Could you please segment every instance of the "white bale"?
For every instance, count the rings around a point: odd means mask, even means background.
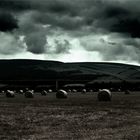
[[[78,91],[75,89],[73,89],[72,92],[76,93]]]
[[[14,91],[8,90],[6,92],[6,97],[12,98],[16,96],[15,95]]]
[[[25,92],[23,90],[19,90],[19,94],[23,94]]]
[[[3,93],[5,93],[4,89],[2,92]]]
[[[48,92],[51,93],[52,93],[52,89],[49,89]]]
[[[70,88],[68,91],[69,92],[71,92]]]
[[[97,94],[98,101],[111,101],[112,95],[110,90],[106,89],[101,89],[103,90],[99,90],[98,95]]]
[[[58,90],[56,93],[56,98],[67,98],[68,93],[64,90],[60,89],[62,90]]]
[[[82,92],[84,94],[88,91],[85,89],[83,89]]]
[[[121,89],[118,89],[119,92],[121,92]]]

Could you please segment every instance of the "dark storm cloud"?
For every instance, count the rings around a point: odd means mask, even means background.
[[[69,0],[38,0],[40,1],[36,0],[4,0],[0,1],[0,9],[4,10],[5,11],[9,10],[15,13],[15,14],[19,14],[24,12],[28,12],[32,11],[36,12],[36,15],[34,17],[35,22],[43,24],[50,24],[56,27],[60,27],[65,29],[72,30],[80,27],[83,22],[79,17],[78,14],[81,10],[81,7],[76,5],[80,4],[79,3],[79,0],[75,2],[73,2]],[[81,17],[82,19],[82,16]]]
[[[70,2],[72,1],[66,0],[68,1],[60,0],[52,0],[54,1],[46,0],[39,0],[41,1],[35,0],[20,0],[22,1],[16,0],[1,0],[0,3],[0,9],[3,13],[6,11],[8,11],[14,14],[18,18],[18,22],[12,18],[14,16],[8,17],[7,15],[1,18],[1,31],[6,31],[11,30],[18,27],[19,25],[19,28],[17,32],[13,32],[16,34],[24,36],[24,41],[22,41],[26,44],[27,48],[27,51],[31,52],[35,54],[39,54],[46,53],[46,49],[47,45],[46,37],[49,33],[48,32],[43,26],[44,25],[51,25],[53,31],[54,30],[60,28],[64,30],[76,30],[81,27],[81,22],[83,22],[81,18],[77,16],[76,11],[78,10],[75,8],[73,9],[74,4]],[[65,44],[61,44],[57,42],[56,45],[58,45],[58,48],[56,48],[56,53],[62,53],[62,49],[64,49],[63,53],[64,52],[66,52]]]
[[[65,13],[63,14],[70,13],[71,11],[71,15],[74,15],[74,11],[75,11],[73,8],[74,4],[71,1],[67,0],[1,0],[0,3],[0,9],[5,10],[16,11],[14,12],[18,11],[19,12],[32,10],[46,12],[46,11],[49,12],[49,11],[55,13],[61,13],[59,14]]]
[[[47,32],[45,28],[39,24],[35,24],[33,19],[32,16],[32,11],[31,13],[27,13],[21,17],[19,24],[19,26],[20,30],[18,34],[24,36],[24,44],[25,42],[27,47],[27,51],[28,51],[35,54],[41,54],[46,52],[45,46],[46,46],[47,41],[46,36]]]
[[[91,31],[92,33],[92,28],[100,28],[107,31],[112,32],[117,32],[127,34],[133,37],[140,37],[140,31],[138,27],[140,26],[140,22],[139,17],[140,11],[137,7],[135,10],[134,6],[140,4],[137,0],[133,0],[133,2],[129,0],[125,0],[121,1],[117,0],[84,0],[75,0],[74,2],[70,0],[39,0],[41,1],[35,0],[1,0],[0,3],[0,8],[7,9],[13,10],[15,13],[16,9],[18,12],[21,11],[36,11],[36,15],[34,15],[34,22],[42,24],[50,24],[55,27],[59,27],[65,30],[81,30],[81,27],[91,26]]]
[[[40,24],[48,24],[52,25],[52,27],[56,28],[56,27],[58,28],[62,28],[64,30],[79,30],[84,23],[83,19],[80,17],[70,17],[67,15],[60,15],[62,16],[55,14],[51,13],[47,14],[49,13],[38,13],[36,14],[35,14],[33,18],[34,18],[35,22],[39,23]],[[42,17],[43,15],[43,19]]]
[[[31,5],[30,1],[26,0],[0,0],[0,9],[5,11],[9,10],[7,11],[22,11],[31,9]]]
[[[99,18],[97,18],[97,22],[96,24],[97,28],[101,28],[110,32],[115,32],[129,35],[130,36],[133,38],[140,38],[140,30],[139,25],[140,27],[140,22],[139,18],[140,10],[135,8],[133,5],[131,7],[131,2],[128,0],[127,0],[122,3],[109,2],[109,4],[105,5],[105,6],[100,14],[101,14]],[[139,2],[134,0],[134,3],[140,4]]]
[[[107,9],[105,11],[105,18],[107,19],[111,19],[109,20],[113,23],[108,23],[110,24],[109,31],[114,32],[122,33],[130,35],[130,36],[135,38],[136,37],[140,37],[140,31],[139,27],[140,25],[140,21],[138,17],[137,13],[130,11],[127,9],[121,7],[117,7],[113,6],[111,7],[107,7]]]
[[[27,45],[27,51],[31,52],[35,54],[40,54],[45,52],[45,51],[46,37],[45,39],[44,35],[38,34],[39,33],[33,34],[35,33],[27,35],[26,34],[25,41]]]
[[[74,5],[70,5],[72,4],[65,2],[61,2],[55,1],[51,3],[50,4],[48,7],[47,11],[50,11],[52,13],[63,14],[67,14],[71,16],[75,16],[76,14],[76,8],[75,10]]]
[[[120,21],[112,26],[111,31],[115,32],[124,33],[125,33],[131,36],[131,37],[136,38],[136,37],[140,38],[140,27],[139,29],[140,25],[140,21],[138,19],[134,18],[125,18],[127,19],[123,18],[125,19],[119,20]]]
[[[118,37],[113,37],[114,40],[106,41],[102,43],[96,43],[99,42],[95,39],[91,44],[87,41],[83,46],[86,51],[96,51],[101,52],[104,60],[109,60],[122,58],[126,58],[129,51],[131,52],[135,52],[139,50],[140,42],[135,40],[136,38],[140,38],[140,21],[139,17],[140,13],[140,2],[137,0],[73,0],[12,0],[0,0],[0,9],[2,14],[6,11],[9,11],[13,14],[8,14],[4,16],[0,16],[0,31],[11,31],[16,28],[18,28],[18,31],[13,33],[15,34],[24,36],[24,42],[27,46],[27,51],[38,54],[46,53],[46,49],[47,45],[50,47],[47,43],[47,36],[54,34],[57,32],[62,31],[67,34],[73,39],[76,38],[78,39],[84,36],[93,35],[109,35],[113,33],[118,33]],[[53,53],[58,54],[69,53],[71,48],[69,41],[59,42],[56,37],[53,41],[55,45],[55,49]],[[125,39],[123,41],[117,40],[117,38],[121,38]],[[131,53],[132,58],[134,61],[138,57],[133,57]],[[17,20],[13,18],[17,16]]]
[[[124,18],[124,16],[128,16],[130,14],[128,10],[121,7],[113,6],[109,6],[111,7],[107,7],[105,10],[105,16],[108,18],[113,18],[111,17],[120,18],[123,16]]]
[[[18,26],[17,19],[11,14],[7,12],[0,12],[0,31],[5,32],[11,31],[17,28],[18,28]]]

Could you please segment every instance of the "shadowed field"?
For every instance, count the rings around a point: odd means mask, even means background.
[[[54,93],[50,94],[46,96],[41,96],[38,92],[33,99],[27,99],[22,95],[18,95],[14,98],[7,98],[3,95],[0,95],[0,140],[10,139],[11,140],[47,140],[45,139],[63,140],[61,139],[67,140],[72,139],[87,140],[93,139],[94,140],[140,140],[140,93],[133,93],[129,95],[125,95],[122,93],[113,93],[113,97],[112,102],[98,102],[96,98],[96,93],[92,94],[83,94],[77,93],[69,94],[68,99],[56,99]]]

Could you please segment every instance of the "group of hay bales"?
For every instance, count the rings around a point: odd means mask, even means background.
[[[48,95],[47,94],[47,92],[48,91],[45,90],[41,91],[41,95],[44,96]]]
[[[67,98],[67,94],[68,94],[66,91],[62,90],[58,90],[56,93],[56,98]],[[34,98],[34,91],[32,90],[27,90],[24,92],[24,96],[27,98]],[[5,93],[6,97],[9,98],[14,98],[15,96],[15,92],[10,90],[6,90]],[[47,91],[45,90],[44,89],[41,93],[41,95],[46,96],[47,95]],[[51,92],[53,91],[48,91]]]
[[[107,89],[102,89],[101,91],[100,89],[97,95],[98,101],[111,101],[112,97],[111,91]],[[62,98],[60,99],[64,98],[63,99],[68,97],[68,93],[64,90],[60,89],[62,90],[58,90],[56,93],[56,98]],[[86,93],[86,90],[81,91],[84,93]]]
[[[97,97],[98,101],[111,101],[112,99],[112,94],[110,90],[108,89],[99,89],[98,94],[97,92]],[[61,89],[57,91],[56,94],[56,98],[60,99],[64,99],[68,98],[68,92],[64,91],[66,90]],[[19,95],[20,94],[25,94],[23,95],[27,98],[34,98],[34,92],[33,90],[29,90],[29,89],[25,91],[21,90],[20,91]],[[3,93],[5,93],[6,97],[10,98],[14,98],[15,96],[15,92],[10,90],[7,90]],[[52,92],[52,90],[51,90],[47,92],[46,90],[42,90],[41,94],[42,96],[46,96],[48,92]],[[127,90],[123,93],[126,94],[130,94],[130,92],[131,91]],[[86,88],[85,90],[84,88],[81,93],[83,93],[83,94],[87,92]]]
[[[101,91],[100,89],[97,95],[98,101],[111,101],[112,95],[110,91],[106,89],[102,89]],[[68,98],[68,93],[64,90],[61,89],[57,91],[56,94],[56,98],[60,99],[64,99]],[[24,96],[27,98],[34,98],[34,91],[32,90],[28,90],[24,92]],[[5,91],[6,97],[11,98],[15,97],[15,92],[10,90],[8,90],[6,92]],[[44,90],[40,93],[44,96],[48,95],[47,94],[47,91]],[[83,89],[82,93],[86,93],[86,89]]]
[[[18,91],[18,92],[10,90],[6,90],[2,92],[4,94],[6,94],[4,95],[8,98],[12,98],[16,96],[15,95],[16,93],[21,94],[25,96],[25,98],[34,98],[34,90],[32,90],[26,89],[25,91],[21,90]],[[41,95],[46,96],[47,95],[47,91],[45,90],[44,89],[41,93]],[[48,91],[51,92],[53,91]]]
[[[84,88],[80,90],[72,89],[67,89],[66,91],[69,93],[76,93],[81,92],[83,94],[89,93],[87,92],[93,93],[93,90],[92,89],[88,90]]]
[[[20,91],[8,90],[2,91],[2,93],[6,95],[7,98],[11,98],[15,97],[16,92],[18,94],[24,95],[26,99],[27,98],[34,98],[34,90],[31,90],[27,88],[26,90],[18,90]],[[53,91],[50,89],[49,88],[48,92],[46,90],[42,90],[41,93],[42,96],[46,96],[48,94],[46,93],[50,93]]]
[[[103,90],[99,90],[98,95],[97,94],[98,101],[111,101],[112,99],[112,94],[110,90],[106,89],[101,89]],[[131,94],[132,93],[128,90],[126,90],[125,89],[124,94],[129,95],[127,94]]]
[[[34,96],[34,91],[32,90],[28,90],[24,92],[22,91],[17,93],[21,94],[25,94],[23,95],[27,98],[33,98]],[[16,93],[16,92],[11,90],[7,90],[3,92],[7,98],[14,98]]]
[[[49,91],[45,90],[42,90],[41,93],[42,96],[46,96],[48,93],[52,93],[53,92],[52,89],[47,90]]]

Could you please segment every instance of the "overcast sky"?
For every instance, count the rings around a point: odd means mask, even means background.
[[[140,0],[0,0],[0,58],[5,59],[24,58],[29,59],[56,60],[65,62],[94,61],[111,61],[129,63],[139,64],[140,62]]]

